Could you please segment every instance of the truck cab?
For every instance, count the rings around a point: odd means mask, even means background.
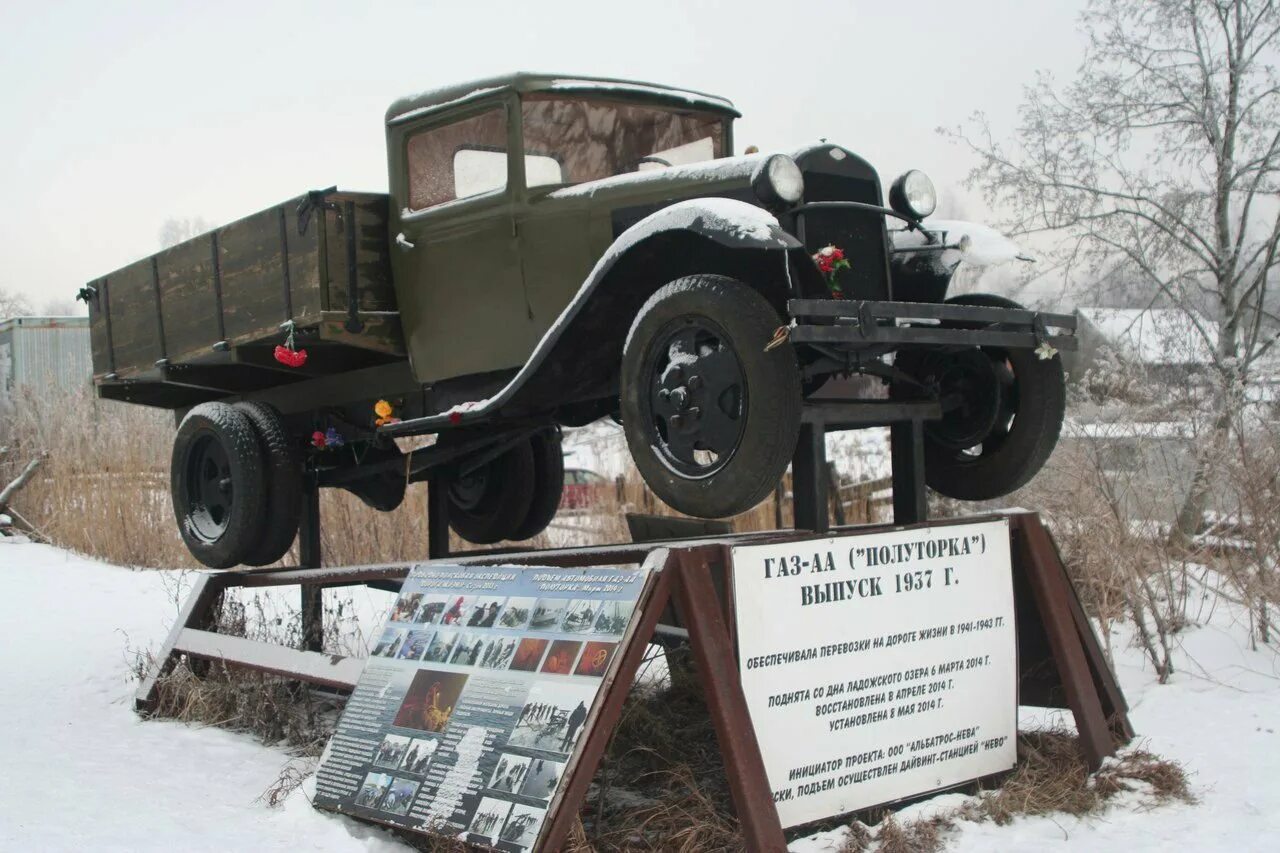
[[[663,170],[732,156],[732,120],[739,115],[728,101],[711,95],[615,80],[517,74],[444,89],[395,101],[386,114],[393,271],[401,317],[412,316],[405,339],[416,376],[425,382],[522,366],[618,235],[610,204],[609,179],[626,175],[651,176]],[[653,182],[649,192],[628,184],[629,205],[671,200],[674,181]],[[488,347],[459,347],[453,337],[458,330],[499,331]],[[697,191],[715,190],[700,182]]]

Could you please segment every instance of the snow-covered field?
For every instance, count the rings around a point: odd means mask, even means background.
[[[217,729],[139,720],[132,711],[128,648],[156,647],[176,613],[174,573],[126,570],[88,561],[47,546],[0,541],[0,848],[7,850],[332,850],[371,851],[408,849],[376,829],[310,809],[306,785],[275,810],[258,799],[290,758],[284,751]],[[950,840],[949,849],[1134,851],[1174,849],[1250,851],[1277,848],[1280,828],[1280,658],[1274,650],[1250,651],[1243,647],[1247,629],[1233,620],[1231,608],[1219,603],[1202,614],[1202,625],[1181,635],[1180,670],[1170,685],[1158,686],[1136,650],[1119,648],[1119,672],[1143,746],[1185,764],[1200,803],[1154,808],[1114,808],[1098,818],[1023,818],[1008,826],[966,824]],[[793,850],[837,850],[842,833],[830,833],[799,841]],[[902,817],[955,803],[959,795],[945,795],[907,810]]]

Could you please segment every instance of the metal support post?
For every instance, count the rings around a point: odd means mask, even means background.
[[[299,549],[299,567],[306,569],[319,569],[323,564],[320,530],[319,486],[311,479],[304,488],[303,505],[298,535]],[[301,619],[304,651],[322,651],[324,634],[323,617],[323,592],[321,587],[304,583],[300,585],[301,597]]]

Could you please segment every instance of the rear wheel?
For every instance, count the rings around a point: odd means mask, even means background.
[[[662,287],[646,302],[632,326],[624,348],[621,381],[621,414],[630,452],[645,481],[658,497],[680,512],[704,518],[718,518],[740,513],[756,505],[776,486],[795,450],[801,418],[801,390],[795,352],[789,345],[766,352],[765,347],[782,320],[759,292],[742,282],[721,276],[699,275],[676,280]]]
[[[176,434],[171,462],[171,494],[180,534],[192,555],[203,564],[212,568],[228,568],[244,562],[264,531],[264,510],[267,504],[265,467],[262,450],[249,418],[229,404],[214,402],[195,406],[183,420]]]
[[[944,415],[940,420],[927,422],[924,430],[925,482],[937,492],[956,499],[977,501],[997,498],[1024,486],[1041,468],[1056,444],[1065,412],[1065,378],[1060,356],[1044,359],[1026,348],[977,347],[954,352],[908,350],[900,352],[894,365],[921,382],[942,401]],[[947,303],[1002,308],[1022,308],[1018,303],[995,295],[973,294],[951,298]],[[919,392],[900,383],[894,390],[895,397],[910,397]]]
[[[268,404],[255,401],[236,403],[234,408],[243,413],[250,422],[258,439],[266,467],[265,522],[262,536],[251,545],[243,561],[246,565],[263,566],[276,562],[288,551],[296,536],[300,522],[303,492],[303,468],[297,449],[292,445],[278,411]]]
[[[547,430],[531,436],[530,443],[534,462],[532,492],[530,508],[524,520],[510,538],[516,540],[524,540],[532,538],[545,530],[555,516],[560,504],[564,487],[564,466],[561,436],[558,430]]]
[[[535,474],[534,450],[528,441],[521,441],[498,456],[479,465],[472,465],[463,459],[448,483],[448,508],[450,527],[464,540],[476,544],[490,544],[518,538],[533,505]],[[447,435],[440,440],[447,442],[452,441]]]

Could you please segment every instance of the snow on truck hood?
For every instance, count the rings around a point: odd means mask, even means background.
[[[762,154],[749,155],[716,159],[643,171],[625,173],[556,189],[543,196],[550,199],[589,198],[602,191],[622,187],[632,188],[681,181],[694,181],[705,182],[749,180],[756,167],[770,155]]]

